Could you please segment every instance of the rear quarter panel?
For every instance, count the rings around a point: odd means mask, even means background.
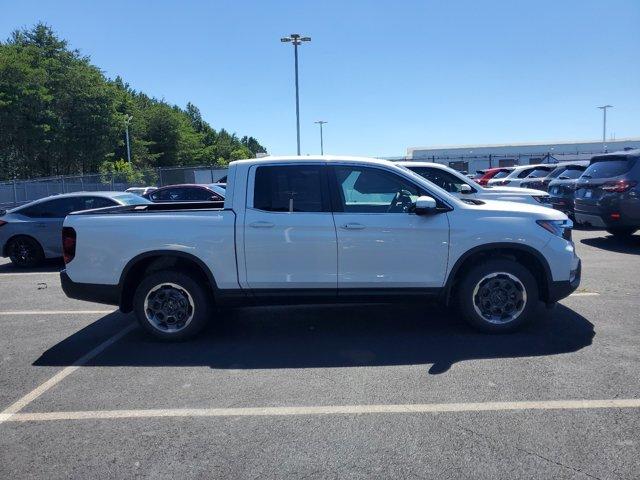
[[[72,215],[68,216],[64,225],[75,228],[77,235],[76,257],[67,265],[67,272],[73,282],[115,285],[119,283],[121,274],[128,262],[138,255],[159,250],[169,250],[191,254],[204,262],[212,272],[219,288],[238,288],[234,241],[235,213],[229,210],[211,211],[172,211],[171,212],[120,214]]]

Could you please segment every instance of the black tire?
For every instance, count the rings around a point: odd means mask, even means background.
[[[32,268],[40,265],[44,259],[44,252],[39,242],[31,237],[25,236],[17,236],[10,240],[7,246],[7,253],[13,265],[19,268]]]
[[[637,231],[637,228],[633,227],[618,227],[616,228],[610,228],[606,230],[609,233],[615,237],[622,238],[630,237],[632,235]]]
[[[181,341],[191,338],[203,330],[213,312],[213,304],[211,292],[208,286],[197,277],[183,271],[161,270],[150,274],[138,285],[133,300],[134,311],[138,321],[145,330],[157,338],[166,341]],[[184,306],[185,301],[188,306],[185,314]],[[163,325],[162,316],[166,320]]]
[[[467,271],[459,284],[457,291],[457,301],[459,309],[464,319],[473,327],[483,332],[492,333],[504,333],[514,331],[521,327],[531,319],[538,305],[539,299],[539,292],[537,283],[531,272],[525,267],[513,260],[505,258],[498,258],[485,261]],[[502,319],[498,313],[494,314],[488,313],[486,317],[481,313],[487,310],[491,312],[500,312],[501,307],[504,311]],[[503,306],[494,308],[493,300]],[[493,284],[498,285],[492,289]],[[482,296],[488,293],[487,297]]]

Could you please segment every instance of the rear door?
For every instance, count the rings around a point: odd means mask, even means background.
[[[338,284],[339,294],[355,289],[398,288],[438,288],[443,286],[448,262],[449,227],[447,214],[417,215],[411,212],[411,203],[420,196],[428,193],[407,178],[389,170],[373,166],[351,165],[331,166],[336,229],[338,244]]]
[[[302,164],[257,165],[250,168],[248,185],[253,186],[247,193],[247,200],[244,229],[244,249],[247,283],[257,294],[274,289],[321,289],[335,292],[337,285],[337,248],[335,226],[331,212],[326,167],[321,163],[314,164],[306,162]]]

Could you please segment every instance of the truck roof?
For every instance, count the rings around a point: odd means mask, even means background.
[[[255,164],[281,162],[330,162],[350,162],[370,164],[378,164],[387,165],[396,163],[391,161],[369,157],[354,156],[320,155],[297,156],[270,156],[252,159],[238,160],[230,163],[233,164]]]

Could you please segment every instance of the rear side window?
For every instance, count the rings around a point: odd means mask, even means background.
[[[274,212],[319,212],[328,211],[328,199],[324,199],[323,186],[326,182],[321,166],[313,165],[294,165],[290,166],[261,166],[256,169],[253,206],[257,209]]]
[[[611,159],[605,160],[597,160],[593,161],[584,173],[585,177],[592,178],[603,178],[616,177],[624,174],[630,171],[637,159],[624,157],[608,157]]]
[[[80,202],[78,202],[76,197],[66,197],[42,202],[27,208],[20,210],[20,213],[31,218],[63,218],[73,211],[78,210],[77,206],[80,206]]]

